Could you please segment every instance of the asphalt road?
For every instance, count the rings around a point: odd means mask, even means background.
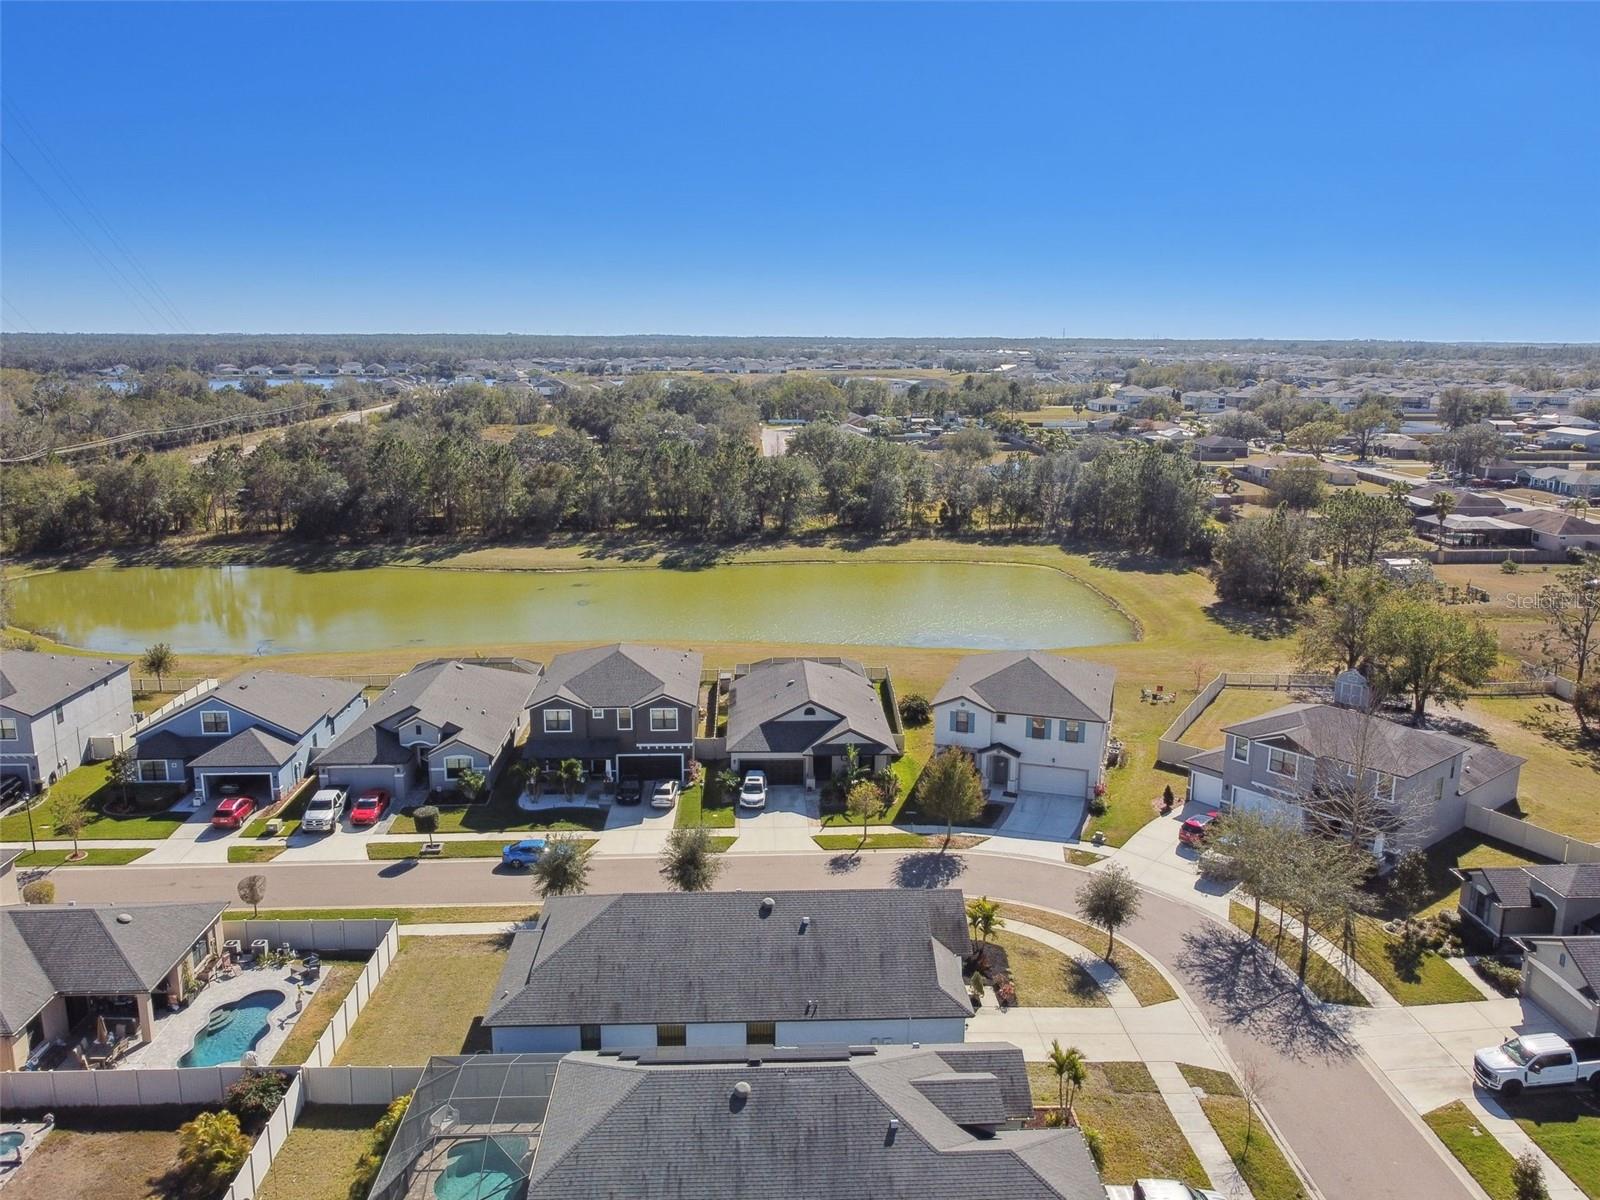
[[[1261,967],[1243,937],[1177,900],[1145,892],[1139,916],[1123,932],[1182,981],[1240,1067],[1259,1073],[1263,1106],[1326,1200],[1440,1200],[1471,1195],[1426,1134],[1370,1073],[1333,1018],[1305,1004],[1279,973]],[[267,902],[271,907],[507,903],[536,898],[526,876],[493,870],[487,862],[454,862],[185,867],[180,870],[149,868],[66,868],[52,873],[61,900],[89,901],[233,899],[237,879],[252,872],[268,876]],[[957,886],[966,891],[1070,912],[1085,872],[1075,868],[985,854],[878,853],[862,856],[727,856],[718,888],[752,890],[872,886]],[[594,860],[589,892],[660,890],[664,887],[653,859],[607,858]]]

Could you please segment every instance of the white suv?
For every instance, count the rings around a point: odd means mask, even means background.
[[[739,796],[738,803],[740,807],[754,809],[764,808],[767,800],[767,780],[763,771],[753,770],[745,774]]]
[[[346,805],[346,791],[341,788],[326,788],[317,790],[308,803],[301,821],[301,829],[308,832],[331,832],[336,828]]]

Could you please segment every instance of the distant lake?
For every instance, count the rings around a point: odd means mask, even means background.
[[[138,652],[157,641],[170,642],[179,653],[291,653],[439,646],[469,647],[490,654],[502,645],[529,642],[638,640],[885,645],[987,649],[1076,647],[1131,640],[1128,619],[1095,592],[1059,572],[1039,567],[989,563],[860,562],[723,565],[702,570],[624,569],[563,572],[450,570],[410,566],[315,572],[286,567],[93,568],[23,577],[11,582],[17,623],[52,631],[71,644],[105,651]]]

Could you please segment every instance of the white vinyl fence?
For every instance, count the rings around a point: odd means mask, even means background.
[[[304,1108],[305,1092],[301,1079],[297,1076],[291,1083],[282,1100],[259,1135],[249,1155],[221,1200],[253,1200],[262,1187],[273,1161],[288,1139]]]
[[[1501,812],[1469,804],[1466,810],[1465,827],[1559,863],[1600,863],[1600,846],[1564,835]]]
[[[246,1069],[236,1064],[215,1067],[123,1069],[84,1071],[73,1070],[0,1073],[0,1109],[49,1111],[88,1107],[145,1107],[168,1106],[201,1107],[220,1105],[227,1089]]]

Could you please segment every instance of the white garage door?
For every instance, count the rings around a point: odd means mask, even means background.
[[[1088,792],[1088,776],[1085,770],[1023,763],[1021,767],[1019,786],[1021,791],[1044,793],[1078,799],[1086,799]]]
[[[1257,813],[1271,819],[1290,819],[1297,821],[1301,819],[1302,812],[1299,806],[1247,789],[1235,786],[1231,788],[1230,807],[1240,811]]]
[[[1211,805],[1220,805],[1222,796],[1222,782],[1220,778],[1199,772],[1190,772],[1189,801]]]

